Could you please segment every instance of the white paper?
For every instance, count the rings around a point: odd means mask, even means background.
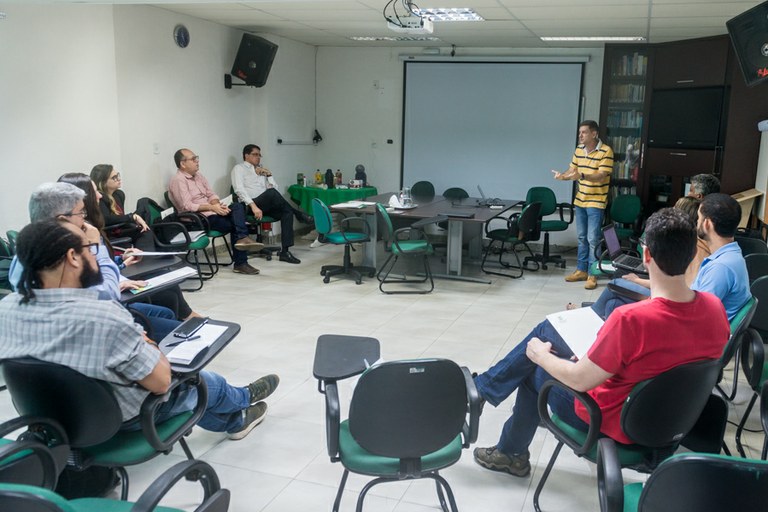
[[[222,205],[229,207],[228,206],[232,204],[233,200],[233,198],[231,194],[227,196],[219,200]]]
[[[375,204],[375,203],[366,202],[362,201],[348,201],[350,202],[338,203],[331,206],[333,208],[343,208],[358,209],[363,208],[367,206]]]
[[[205,234],[205,231],[199,230],[188,231],[191,242],[195,241]],[[175,236],[171,239],[170,243],[174,244],[179,243],[185,243],[186,239],[182,231]]]
[[[227,326],[206,324],[197,331],[194,336],[200,336],[200,338],[189,341],[184,341],[178,345],[172,348],[172,350],[166,354],[167,359],[172,363],[181,364],[189,364],[204,349],[216,342],[221,335],[226,331]],[[183,340],[179,337],[178,341]]]
[[[164,210],[161,213],[161,220],[163,220],[175,211],[173,207],[171,207]]]
[[[134,294],[137,294],[149,288],[159,286],[173,280],[184,278],[197,276],[197,271],[193,267],[184,266],[173,271],[162,274],[146,280],[148,284],[146,286],[136,289],[129,290]]]
[[[546,317],[558,333],[568,345],[578,358],[583,358],[596,339],[597,334],[604,322],[591,307],[572,309],[551,314]]]

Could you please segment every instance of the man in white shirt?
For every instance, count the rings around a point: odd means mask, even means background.
[[[297,264],[301,261],[290,253],[289,248],[294,245],[293,226],[293,218],[307,224],[313,225],[314,218],[298,209],[294,209],[277,190],[276,184],[271,172],[267,169],[260,166],[261,156],[261,151],[259,147],[253,144],[248,144],[243,149],[243,162],[235,165],[231,172],[231,178],[232,186],[239,200],[247,206],[256,219],[260,219],[266,215],[280,220],[282,235],[282,249],[279,255],[280,261]]]

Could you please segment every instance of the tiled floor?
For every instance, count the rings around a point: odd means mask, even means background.
[[[591,293],[578,284],[565,284],[562,277],[572,269],[551,268],[514,280],[494,276],[492,285],[440,280],[430,295],[393,296],[380,294],[375,279],[366,279],[359,287],[352,281],[335,279],[323,285],[319,266],[341,261],[341,247],[326,246],[310,249],[306,240],[293,253],[304,262],[300,265],[252,260],[261,270],[261,276],[242,276],[225,269],[199,292],[186,295],[195,309],[214,318],[239,322],[243,331],[210,366],[237,385],[244,385],[263,374],[274,372],[281,376],[281,384],[269,401],[268,418],[242,441],[229,441],[225,436],[195,429],[189,439],[193,454],[215,466],[223,486],[232,491],[232,512],[285,512],[330,511],[342,470],[339,463],[331,464],[325,450],[323,399],[311,374],[317,336],[328,333],[372,336],[380,340],[384,359],[436,356],[450,358],[474,371],[483,371],[519,342],[546,314],[563,309],[566,303],[594,300],[603,287]],[[533,476],[522,479],[481,469],[466,450],[458,464],[442,472],[453,488],[459,508],[465,511],[533,511],[532,494],[555,445],[552,437],[540,428],[531,448]],[[560,456],[542,496],[542,507],[548,511],[598,510],[594,466],[573,456],[566,448]],[[423,512],[440,509],[430,481],[376,485],[366,499],[365,511]],[[161,471],[184,458],[180,449],[130,469],[131,497],[136,498]],[[477,446],[495,445],[501,426],[510,413],[514,397],[497,408],[485,407]],[[193,484],[183,483],[171,493],[166,503],[192,511],[199,492]],[[353,511],[357,494],[367,479],[351,475],[340,509]],[[15,416],[7,392],[0,393],[0,419]],[[763,437],[748,434],[747,441],[758,455]],[[470,263],[464,267],[469,274],[480,276],[477,266]],[[350,388],[341,384],[342,401],[349,400]],[[729,428],[728,438],[733,449],[733,429]],[[750,424],[759,429],[756,414]],[[629,480],[639,476],[626,473]]]

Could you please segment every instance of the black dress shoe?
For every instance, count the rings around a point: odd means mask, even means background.
[[[301,261],[290,253],[290,251],[286,250],[285,250],[279,253],[279,261],[287,262],[293,264],[297,264],[301,263]]]
[[[310,215],[303,212],[299,212],[299,215],[297,215],[299,221],[305,224],[312,225],[314,225],[314,217]]]

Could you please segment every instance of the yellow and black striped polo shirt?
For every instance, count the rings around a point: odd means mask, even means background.
[[[583,145],[577,147],[573,156],[570,168],[586,175],[602,172],[608,173],[606,177],[599,182],[590,181],[579,179],[573,205],[585,208],[594,208],[605,209],[607,201],[610,180],[610,176],[613,170],[613,151],[609,146],[599,141],[594,151],[587,153]]]

